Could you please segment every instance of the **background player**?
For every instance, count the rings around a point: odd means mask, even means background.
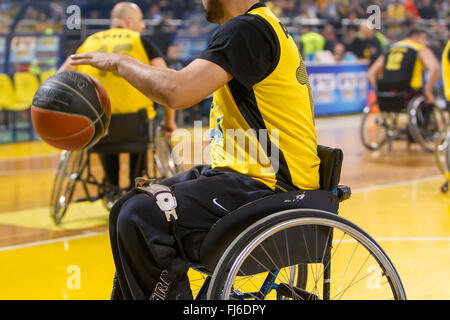
[[[140,34],[145,28],[142,12],[138,6],[131,2],[121,2],[115,5],[111,13],[111,25],[109,30],[96,33],[90,36],[77,50],[78,54],[93,51],[121,53],[131,57],[147,65],[151,65],[155,67],[167,67],[160,50],[153,43]],[[105,88],[111,101],[112,114],[136,113],[141,109],[147,109],[149,119],[155,118],[156,114],[153,102],[131,85],[118,74],[105,72],[89,66],[72,66],[68,58],[59,71],[74,70],[88,74],[98,79]],[[106,176],[110,184],[119,187],[119,155],[100,155]],[[147,163],[147,153],[143,154],[130,154],[130,187],[134,182],[134,178],[141,175]],[[163,125],[169,133],[176,129],[175,120],[175,111],[167,107],[166,110]],[[114,200],[116,194],[108,195],[110,200]]]
[[[422,93],[425,95],[426,103],[431,105],[435,104],[436,100],[433,91],[440,75],[440,69],[439,62],[432,51],[427,47],[428,43],[428,35],[426,31],[418,29],[412,29],[407,38],[392,45],[386,54],[379,57],[369,70],[368,75],[370,84],[380,91],[389,91],[393,90],[402,91],[409,91],[412,96]],[[425,70],[429,71],[428,81],[424,87],[423,80]],[[381,79],[377,78],[381,74]]]
[[[450,111],[450,40],[449,40],[444,50],[442,58],[442,65],[443,77],[444,91],[445,97],[447,101],[447,110]]]

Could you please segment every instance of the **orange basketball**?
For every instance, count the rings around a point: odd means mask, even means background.
[[[111,108],[109,98],[103,86],[94,78],[82,73],[71,71],[59,73],[47,79],[38,89],[33,99],[31,110],[32,121],[35,129],[42,139],[49,144],[57,148],[70,151],[86,149],[96,144],[104,135],[109,125],[111,113]]]

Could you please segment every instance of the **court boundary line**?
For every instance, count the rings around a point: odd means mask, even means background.
[[[38,246],[67,241],[71,240],[75,240],[108,234],[110,231],[100,232],[85,231],[81,234],[72,236],[53,239],[39,241],[3,247],[0,247],[0,252],[9,251],[24,248]],[[409,180],[405,180],[405,181],[361,188],[353,190],[352,193],[355,194],[366,192],[374,191],[396,187],[432,181],[443,177],[440,175],[434,176]],[[374,239],[378,242],[397,242],[406,241],[410,242],[415,241],[425,241],[429,242],[436,241],[450,241],[450,237],[382,237]]]
[[[6,251],[10,251],[18,249],[43,245],[46,245],[55,243],[68,241],[82,239],[97,236],[104,235],[109,233],[108,231],[100,232],[85,231],[81,234],[77,235],[58,238],[52,239],[33,242],[22,244],[13,245],[4,247],[0,247],[0,252]]]

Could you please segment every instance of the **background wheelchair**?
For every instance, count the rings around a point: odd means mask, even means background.
[[[432,153],[435,149],[435,144],[446,122],[445,112],[437,106],[427,107],[425,103],[425,96],[418,94],[419,95],[412,94],[410,90],[386,90],[386,84],[383,85],[379,83],[380,90],[377,94],[377,102],[364,108],[362,122],[360,132],[363,145],[369,150],[373,151],[381,149],[386,143],[390,152],[392,149],[392,143],[397,140],[406,140],[410,149],[411,143],[416,143],[420,145],[425,152]]]
[[[442,131],[438,140],[436,147],[436,158],[438,166],[440,170],[445,177],[446,181],[441,188],[442,193],[446,193],[449,191],[450,173],[450,121]]]
[[[146,110],[142,110],[137,113],[128,114],[112,115],[108,134],[93,147],[89,150],[75,151],[62,151],[54,182],[51,197],[51,216],[56,225],[60,224],[66,213],[71,202],[95,201],[103,198],[106,208],[111,209],[106,196],[112,191],[116,194],[124,194],[128,188],[118,188],[112,185],[104,178],[100,181],[91,171],[92,154],[105,154],[138,153],[142,154],[151,151],[150,166],[152,173],[148,173],[148,161],[144,172],[135,172],[135,176],[140,176],[159,181],[166,179],[182,171],[183,167],[177,163],[173,156],[170,142],[163,129],[152,120],[148,119]],[[82,187],[85,197],[74,199],[75,189],[78,184]],[[137,162],[147,161],[147,157],[140,156]]]
[[[337,215],[340,202],[349,198],[352,191],[347,187],[338,185],[340,178],[343,155],[341,150],[319,147],[319,155],[322,161],[320,169],[321,191],[297,191],[277,194],[250,203],[229,214],[217,222],[206,235],[198,253],[186,253],[191,259],[191,270],[189,274],[195,299],[222,300],[278,300],[391,299],[406,299],[405,291],[397,271],[387,255],[374,239],[356,225]]]

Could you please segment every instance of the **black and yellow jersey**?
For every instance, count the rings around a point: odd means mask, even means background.
[[[311,89],[303,60],[293,39],[279,20],[265,5],[258,3],[245,14],[234,18],[222,26],[214,36],[210,45],[201,58],[217,63],[234,77],[230,82],[215,92],[210,115],[210,139],[212,168],[220,170],[230,170],[253,178],[264,183],[272,189],[285,191],[297,188],[307,190],[319,189],[319,172],[320,160],[317,154],[317,137],[314,121],[314,107]]]
[[[163,56],[158,48],[135,31],[123,28],[113,28],[106,31],[96,33],[87,38],[77,51],[78,54],[95,51],[126,54],[148,65],[152,59]],[[90,66],[77,66],[77,71],[89,74],[99,80],[104,87],[108,94],[111,102],[111,109],[113,114],[134,113],[141,109],[147,109],[149,118],[154,118],[156,114],[152,103],[149,99],[116,73],[104,72]]]
[[[442,67],[443,77],[444,93],[447,101],[450,102],[450,40],[449,40],[444,50],[442,58]]]
[[[414,41],[407,39],[405,39],[394,44],[390,47],[385,59],[383,74],[383,79],[391,83],[401,83],[413,90],[419,91],[423,86],[424,67],[422,62],[418,56],[419,52],[426,47]]]

